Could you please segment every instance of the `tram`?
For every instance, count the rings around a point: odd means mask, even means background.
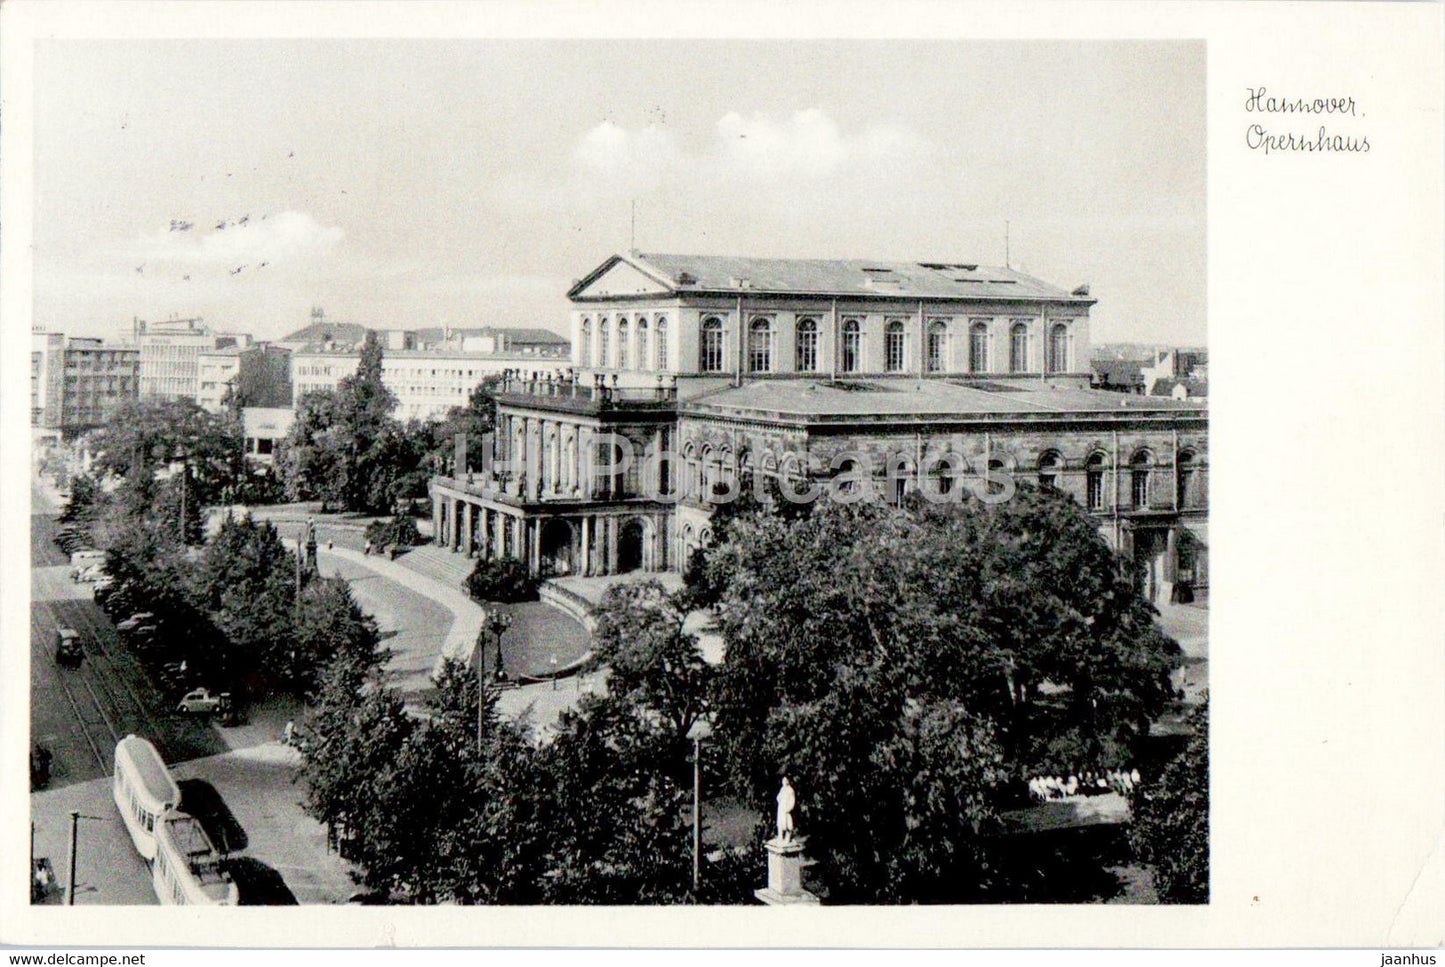
[[[187,814],[173,809],[158,822],[155,829],[156,852],[152,868],[153,888],[162,905],[239,905],[239,891],[231,876],[222,865],[221,859],[198,820]]]
[[[143,738],[130,734],[120,740],[115,749],[113,791],[115,802],[139,854],[149,862],[156,857],[156,827],[165,815],[180,803],[180,790],[154,746]]]

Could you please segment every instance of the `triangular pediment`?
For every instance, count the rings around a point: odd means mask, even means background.
[[[595,299],[657,295],[666,295],[673,292],[672,287],[620,257],[614,257],[568,292],[572,299]]]

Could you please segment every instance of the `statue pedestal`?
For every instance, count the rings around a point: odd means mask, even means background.
[[[775,838],[764,843],[768,856],[768,886],[755,891],[755,896],[766,905],[819,905],[818,897],[803,889],[801,882],[804,839],[798,838],[784,841]]]

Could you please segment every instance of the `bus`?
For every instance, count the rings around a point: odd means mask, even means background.
[[[153,886],[158,899],[162,905],[239,905],[239,891],[199,821],[185,813],[172,809],[157,825],[155,831],[156,851],[152,868]]]
[[[114,799],[139,854],[148,861],[153,861],[156,855],[156,827],[166,814],[177,807],[181,798],[179,789],[153,744],[131,733],[119,741],[115,749],[113,791]]]

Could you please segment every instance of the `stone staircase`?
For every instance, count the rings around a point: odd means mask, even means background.
[[[396,559],[396,563],[427,577],[452,587],[459,587],[474,569],[475,561],[460,553],[433,545],[423,545],[414,548]]]

